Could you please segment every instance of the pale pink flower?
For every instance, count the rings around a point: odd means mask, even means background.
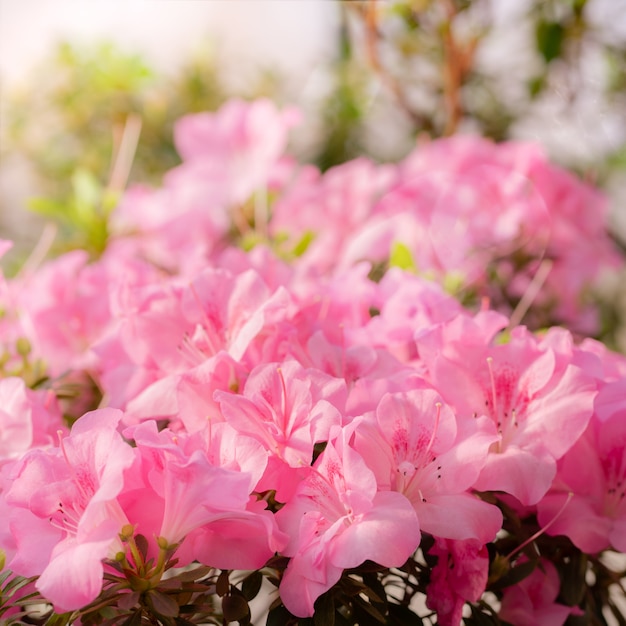
[[[163,284],[154,284],[138,288],[126,298],[115,329],[95,349],[100,356],[102,371],[101,380],[105,391],[111,395],[110,402],[127,409],[129,419],[143,419],[149,417],[170,417],[177,412],[178,402],[172,392],[178,390],[185,374],[215,357],[220,361],[225,361],[218,354],[225,351],[234,361],[242,361],[250,349],[251,368],[261,356],[264,338],[284,314],[289,297],[284,287],[271,292],[254,269],[235,275],[222,269],[207,268],[188,282],[173,279]],[[251,345],[258,338],[260,354]],[[217,371],[221,364],[204,367]]]
[[[374,475],[357,452],[346,444],[340,435],[336,442],[331,441],[317,460],[311,473],[299,486],[294,496],[276,515],[279,526],[289,535],[289,543],[281,553],[291,558],[282,579],[279,591],[282,601],[289,611],[299,617],[313,616],[315,600],[338,581],[344,569],[356,567],[368,559],[387,567],[401,566],[418,546],[420,539],[419,526],[413,507],[402,494],[389,491],[378,491]]]
[[[311,242],[297,263],[320,272],[330,272],[335,268],[354,232],[369,220],[375,203],[396,175],[394,165],[378,166],[364,157],[336,166],[321,174],[314,168],[305,166],[277,201],[273,208],[270,232],[276,237],[287,237],[289,245],[293,248],[304,236],[311,236]],[[355,262],[371,258],[368,254],[359,258],[353,258],[344,268]]]
[[[35,355],[43,359],[53,375],[61,374],[71,367],[79,368],[92,366],[94,357],[90,352],[90,347],[104,332],[110,319],[109,301],[107,295],[111,280],[104,267],[98,264],[89,265],[87,252],[76,250],[59,257],[42,267],[36,272],[16,280],[11,286],[15,299],[15,304],[21,313],[22,323],[33,346]]]
[[[112,558],[120,546],[118,534],[127,521],[118,504],[117,497],[123,489],[123,472],[133,462],[133,451],[116,430],[122,414],[114,409],[101,409],[85,415],[75,423],[69,436],[62,439],[60,448],[32,451],[12,468],[13,482],[6,495],[6,501],[10,506],[26,511],[23,519],[12,518],[11,529],[17,544],[16,554],[9,566],[18,574],[39,576],[36,588],[54,604],[56,611],[61,612],[81,608],[96,598],[102,588],[103,558]]]
[[[418,348],[423,359],[427,362],[430,380],[444,398],[458,413],[460,421],[472,420],[486,414],[497,437],[491,447],[485,464],[473,487],[479,490],[501,490],[513,495],[524,505],[536,504],[549,489],[556,472],[556,460],[563,456],[582,434],[593,412],[593,401],[597,391],[595,381],[572,362],[574,356],[559,353],[538,341],[523,327],[513,328],[507,343],[498,344],[481,330],[479,323],[484,314],[474,320],[462,315],[433,332],[418,339]]]
[[[179,119],[174,130],[174,142],[183,160],[182,164],[166,173],[163,187],[156,190],[136,187],[128,191],[112,215],[111,226],[115,236],[111,248],[134,249],[135,253],[162,267],[191,276],[205,266],[208,257],[222,249],[231,226],[233,205],[241,205],[258,189],[261,193],[275,183],[276,171],[283,168],[281,158],[286,147],[289,129],[297,121],[298,113],[290,107],[280,112],[270,100],[262,99],[252,102],[231,99],[218,111],[193,114]]]
[[[55,440],[57,431],[66,431],[56,398],[51,390],[35,391],[27,388],[23,380],[16,377],[9,377],[0,380],[0,437],[0,465],[11,459],[17,459],[32,448],[39,447],[51,446]]]
[[[241,395],[217,391],[215,395],[225,420],[238,431],[260,441],[269,454],[268,468],[258,490],[275,489],[277,498],[284,502],[290,498],[299,482],[309,471],[315,443],[327,440],[331,427],[341,424],[341,409],[345,403],[345,383],[320,371],[311,369],[306,370],[293,360],[280,364],[266,364],[254,369],[247,380]]]
[[[127,473],[127,487],[120,497],[120,502],[128,518],[145,537],[163,537],[170,545],[182,544],[177,551],[177,557],[182,565],[197,560],[211,566],[227,569],[239,568],[250,569],[260,567],[284,545],[285,539],[278,529],[272,514],[251,496],[266,466],[267,455],[258,442],[235,431],[225,423],[207,424],[204,430],[190,435],[165,430],[158,432],[153,420],[124,431],[136,442],[138,454],[137,462]]]
[[[372,317],[360,332],[353,333],[354,336],[377,348],[382,348],[392,354],[402,362],[414,362],[418,357],[414,336],[416,332],[424,332],[437,324],[450,320],[463,310],[457,299],[445,293],[438,284],[392,267],[386,273],[378,285],[372,307],[377,309],[378,314]]]
[[[199,167],[192,175],[197,178],[200,171],[205,179],[218,181],[225,189],[225,199],[229,202],[243,202],[257,188],[265,184],[273,167],[286,148],[289,128],[299,121],[299,115],[296,109],[289,107],[280,112],[270,100],[261,99],[251,102],[231,99],[215,113],[198,113],[183,117],[176,124],[174,131],[175,145],[185,164],[192,164]]]
[[[439,537],[462,540],[475,539],[483,543],[493,540],[502,523],[500,510],[472,495],[470,491],[486,461],[489,447],[497,438],[486,426],[486,417],[458,424],[452,411],[434,390],[423,389],[385,395],[377,406],[375,415],[370,414],[351,422],[350,429],[354,438],[354,446],[375,474],[379,489],[401,492],[411,502],[416,512],[421,530]]]

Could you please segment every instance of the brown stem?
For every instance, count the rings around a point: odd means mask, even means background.
[[[409,102],[405,93],[397,79],[387,71],[380,59],[378,52],[379,41],[382,37],[378,25],[377,0],[368,0],[364,8],[358,5],[354,7],[363,17],[365,25],[367,57],[372,69],[377,73],[380,80],[392,94],[399,105],[415,126],[427,132],[432,130],[432,124],[428,118],[415,111]],[[351,3],[347,2],[349,8]]]

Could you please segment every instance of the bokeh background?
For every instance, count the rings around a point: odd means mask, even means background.
[[[606,190],[609,199],[611,233],[619,247],[626,243],[626,0],[378,0],[341,2],[337,0],[0,0],[0,236],[17,241],[4,270],[18,267],[42,238],[50,237],[52,252],[82,246],[97,255],[106,242],[106,225],[96,209],[116,200],[102,195],[109,190],[121,147],[133,154],[127,171],[116,179],[116,191],[135,182],[158,184],[163,173],[179,162],[172,141],[172,124],[187,112],[214,110],[228,98],[268,96],[281,104],[294,104],[303,111],[303,121],[293,133],[291,151],[301,162],[313,162],[324,170],[362,154],[380,162],[400,160],[418,141],[459,133],[476,133],[498,140],[531,140],[540,142],[552,159]],[[619,311],[626,309],[624,291],[614,284],[606,287],[604,297]]]

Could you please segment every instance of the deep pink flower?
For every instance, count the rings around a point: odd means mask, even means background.
[[[623,404],[622,409],[612,414],[610,418],[601,420],[595,415],[585,432],[559,462],[557,475],[552,489],[537,505],[539,524],[544,525],[550,523],[547,533],[551,535],[567,535],[575,545],[585,552],[593,554],[610,547],[622,552],[626,551],[626,412]]]
[[[576,615],[580,610],[575,607],[568,607],[556,602],[560,587],[560,580],[557,570],[549,560],[542,559],[540,565],[535,568],[531,574],[515,585],[505,589],[502,600],[499,615],[503,620],[516,626],[562,626],[570,614]]]
[[[427,596],[426,605],[437,613],[437,624],[441,626],[457,626],[461,624],[463,608],[466,602],[475,602],[479,600],[486,588],[489,566],[489,557],[486,546],[475,540],[456,541],[436,539],[434,546],[429,550],[429,554],[437,556],[438,560],[432,571],[430,581],[426,591]]]

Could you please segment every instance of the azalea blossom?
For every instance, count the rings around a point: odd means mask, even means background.
[[[17,545],[16,553],[9,565],[15,572],[26,576],[39,575],[36,587],[61,612],[81,608],[96,598],[102,588],[103,558],[112,558],[121,547],[117,534],[128,521],[116,500],[123,488],[123,475],[134,459],[133,451],[116,430],[123,413],[114,409],[101,409],[85,415],[75,423],[69,436],[61,438],[58,449],[34,449],[12,467],[12,484],[6,494],[8,505],[24,510],[25,516],[11,518],[10,527]]]
[[[392,490],[404,494],[416,511],[421,530],[442,538],[453,539],[474,539],[484,543],[493,540],[502,523],[502,516],[497,508],[480,500],[470,492],[486,460],[489,448],[497,439],[486,427],[486,418],[459,425],[452,411],[434,390],[425,389],[400,393],[386,394],[377,406],[375,415],[370,414],[351,423],[350,429],[354,434],[354,446],[375,474],[379,488]],[[455,511],[454,516],[450,516],[451,509]]]
[[[542,345],[523,327],[513,328],[507,342],[495,343],[493,330],[499,319],[492,315],[480,314],[474,320],[462,314],[444,325],[418,338],[418,349],[428,368],[430,381],[465,422],[487,414],[497,439],[491,446],[484,466],[473,487],[479,490],[501,490],[513,495],[524,505],[535,504],[549,489],[556,473],[556,462],[579,438],[592,415],[594,398],[597,392],[595,381],[573,362],[574,356],[558,355],[551,347]]]
[[[426,591],[426,600],[427,606],[437,612],[437,623],[441,626],[460,626],[462,619],[463,608],[466,602],[475,602],[479,600],[485,590],[487,584],[489,564],[489,559],[486,546],[475,540],[458,541],[437,539],[428,553],[438,557],[437,563],[433,569],[430,581]]]
[[[367,559],[388,567],[401,566],[417,548],[420,540],[419,525],[413,508],[408,500],[399,492],[379,491],[373,474],[361,456],[339,435],[338,439],[329,443],[314,465],[311,473],[299,486],[293,498],[275,515],[280,528],[288,534],[289,542],[282,552],[291,558],[280,585],[280,597],[290,612],[299,617],[313,616],[315,599],[338,582],[344,569],[358,566]]]

